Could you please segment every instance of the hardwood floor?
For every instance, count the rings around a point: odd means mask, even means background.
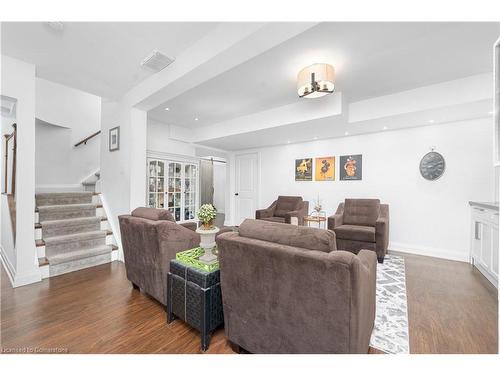
[[[491,283],[478,271],[467,263],[457,262],[418,256],[405,256],[406,270],[410,348],[410,353],[498,353],[498,293]]]
[[[83,353],[200,353],[199,333],[179,320],[167,326],[163,308],[153,300],[133,288],[126,278],[124,264],[117,262],[108,264],[44,280],[40,283],[13,289],[4,270],[1,271],[1,346],[4,353],[29,351]],[[483,276],[466,264],[416,256],[405,256],[406,264],[410,335],[410,352],[415,353],[498,353],[498,319],[497,292]],[[207,353],[233,353],[224,335],[224,331],[220,328],[213,336]],[[370,349],[370,353],[380,353],[374,349]]]

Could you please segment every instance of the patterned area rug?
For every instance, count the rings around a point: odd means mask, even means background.
[[[386,255],[385,259],[383,264],[377,264],[376,310],[375,326],[370,341],[370,346],[386,353],[395,354],[409,354],[409,346],[408,321],[404,258],[392,255]]]

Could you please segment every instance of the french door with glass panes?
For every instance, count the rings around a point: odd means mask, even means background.
[[[148,158],[148,207],[168,209],[174,216],[176,221],[185,221],[194,220],[197,206],[198,192],[198,167],[197,163],[173,161]]]

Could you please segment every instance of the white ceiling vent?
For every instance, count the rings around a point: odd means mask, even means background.
[[[160,71],[172,63],[175,59],[170,58],[157,50],[153,50],[141,63],[141,66],[155,72],[159,72]]]

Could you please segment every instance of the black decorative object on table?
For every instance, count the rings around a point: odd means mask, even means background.
[[[182,263],[175,260],[171,260],[170,265],[170,271],[167,278],[167,321],[169,324],[176,318],[183,320],[201,333],[201,347],[204,352],[208,348],[211,333],[224,323],[222,300],[220,285],[220,272],[218,269],[211,272],[207,272]]]

